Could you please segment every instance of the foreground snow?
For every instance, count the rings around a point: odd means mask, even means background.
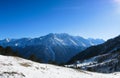
[[[103,74],[90,72],[78,70],[76,70],[68,68],[62,67],[46,64],[41,64],[26,60],[16,57],[12,57],[4,56],[0,55],[0,78],[118,78],[120,77],[120,73],[119,72],[110,74]]]

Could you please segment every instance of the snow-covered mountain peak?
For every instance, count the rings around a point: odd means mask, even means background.
[[[55,33],[50,33],[50,34],[43,36],[42,36],[38,38],[28,38],[14,39],[10,39],[8,38],[4,40],[0,40],[0,45],[5,46],[16,46],[16,44],[20,44],[17,46],[22,47],[33,45],[39,45],[43,44],[44,45],[46,43],[54,43],[56,46],[59,42],[59,44],[71,46],[69,45],[80,46],[88,47],[92,45],[96,45],[104,42],[104,40],[96,39],[85,39],[81,37],[77,36],[72,36],[68,34],[64,33],[59,34],[57,33],[53,34]]]
[[[72,36],[68,34],[64,33],[59,34],[55,33],[54,35],[54,33],[50,33],[50,34],[36,38],[28,38],[14,39],[14,40],[12,39],[8,42],[1,40],[0,41],[0,45],[4,47],[9,46],[14,47],[12,48],[18,51],[20,51],[21,55],[27,58],[28,58],[33,54],[39,58],[43,60],[43,58],[45,62],[48,61],[46,62],[53,60],[51,61],[55,60],[55,62],[64,62],[68,61],[68,60],[79,52],[80,52],[88,47],[91,47],[89,46],[100,44],[104,42],[103,40],[103,42],[99,42],[99,41],[92,39],[94,40],[90,41],[87,39],[81,38],[83,37],[76,36]]]

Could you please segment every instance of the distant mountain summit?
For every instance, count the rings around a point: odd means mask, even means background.
[[[50,34],[43,36],[42,36],[38,38],[28,38],[14,39],[10,39],[0,40],[0,45],[5,47],[7,46],[11,46],[14,50],[18,50],[21,55],[22,56],[26,58],[31,58],[29,57],[34,55],[34,56],[39,59],[43,62],[54,62],[52,61],[59,63],[65,63],[72,57],[78,53],[91,46],[100,44],[104,42],[104,40],[98,39],[85,39],[81,37],[77,36],[72,36],[68,34],[65,33],[57,34],[50,33]]]

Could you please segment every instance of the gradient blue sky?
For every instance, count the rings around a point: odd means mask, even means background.
[[[37,37],[48,34],[49,33],[67,33],[73,35],[78,35],[86,38],[90,37],[95,38],[100,38],[105,39],[105,40],[116,36],[120,34],[120,0],[0,0],[0,39],[8,38],[12,38],[31,37]]]

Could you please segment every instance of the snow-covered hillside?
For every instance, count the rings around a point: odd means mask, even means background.
[[[110,74],[104,74],[89,72],[80,70],[76,70],[68,68],[62,67],[46,64],[41,64],[37,63],[27,60],[22,59],[17,57],[4,56],[0,55],[0,78],[118,78],[120,77],[120,73],[119,72]]]
[[[114,49],[109,52],[109,53],[96,56],[89,59],[81,60],[77,60],[74,64],[68,65],[65,66],[70,67],[71,67],[79,69],[87,70],[101,73],[107,73],[120,72],[120,48],[114,48]]]
[[[116,37],[108,40],[104,43],[96,46],[92,46],[79,53],[72,58],[69,62],[70,63],[76,62],[78,60],[84,60],[89,59],[93,57],[101,55],[106,54],[113,52],[118,49],[120,48],[120,35]]]

